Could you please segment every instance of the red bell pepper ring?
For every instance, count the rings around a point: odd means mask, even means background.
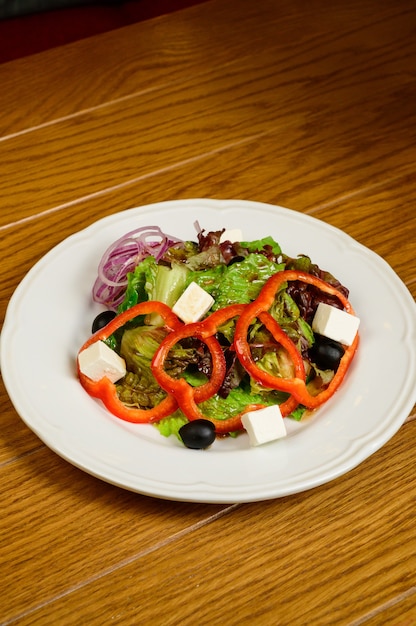
[[[265,407],[263,405],[253,404],[245,408],[244,412],[230,418],[222,420],[205,416],[197,405],[213,396],[221,388],[226,372],[226,365],[223,351],[215,335],[220,325],[232,318],[241,314],[246,305],[237,304],[225,307],[213,313],[201,322],[191,323],[169,334],[161,343],[152,360],[152,372],[159,385],[166,391],[174,395],[182,412],[191,421],[197,419],[207,419],[213,423],[217,433],[226,433],[244,429],[241,423],[241,415],[249,410],[254,410]],[[192,387],[182,378],[171,378],[164,369],[164,363],[171,349],[178,341],[188,337],[196,337],[205,343],[210,351],[212,360],[212,373],[208,382],[198,387]]]
[[[272,305],[276,292],[284,282],[298,280],[313,285],[322,291],[337,297],[347,312],[354,314],[352,306],[346,297],[338,290],[324,281],[310,274],[295,270],[285,270],[274,275],[267,281],[256,300],[249,304],[241,314],[236,326],[234,342],[237,355],[245,369],[258,382],[270,388],[288,392],[299,403],[311,409],[317,408],[329,399],[339,387],[343,380],[356,351],[359,339],[358,332],[353,342],[345,351],[338,368],[327,388],[322,391],[315,396],[311,395],[307,389],[305,380],[300,370],[296,371],[296,376],[291,378],[279,378],[261,370],[254,362],[247,339],[248,328],[254,319],[263,315],[263,321],[267,320],[264,315]],[[278,341],[284,341],[278,329],[279,325],[274,323],[269,328],[273,335],[276,331]],[[292,358],[296,362],[295,354],[290,351]],[[290,344],[288,343],[284,346],[289,349]]]
[[[184,388],[190,388],[197,401],[201,402],[210,398],[219,390],[224,379],[226,369],[226,365],[223,351],[217,339],[213,336],[204,337],[201,333],[201,323],[190,323],[177,330],[172,332],[163,339],[152,360],[151,367],[153,375],[160,386],[168,393],[174,394],[178,401],[180,408],[182,408],[181,396]],[[206,344],[211,354],[212,362],[212,371],[210,379],[202,385],[197,387],[193,387],[186,382],[183,378],[173,378],[163,368],[164,363],[172,347],[181,340],[190,337],[196,337]]]
[[[246,305],[231,305],[213,313],[202,322],[189,323],[168,335],[161,343],[153,358],[151,366],[153,375],[160,386],[169,393],[173,393],[180,397],[185,387],[189,387],[197,403],[210,398],[221,388],[226,372],[226,364],[222,348],[215,336],[219,325],[241,313]],[[212,362],[212,373],[208,382],[198,387],[192,387],[183,379],[174,378],[168,375],[164,369],[164,363],[172,347],[181,340],[189,337],[196,337],[205,343],[210,351]]]
[[[226,372],[226,365],[223,351],[215,335],[219,326],[233,317],[240,314],[245,306],[237,304],[225,307],[213,313],[201,322],[190,323],[167,336],[162,342],[155,354],[151,365],[153,374],[159,385],[167,392],[181,395],[181,391],[186,387],[190,388],[197,402],[201,402],[210,398],[221,388]],[[180,340],[189,337],[196,337],[206,344],[211,354],[212,362],[212,373],[209,381],[198,387],[191,387],[184,379],[171,378],[164,369],[164,363],[172,347]]]
[[[85,390],[92,396],[100,399],[109,411],[119,418],[132,423],[150,423],[159,421],[174,412],[178,407],[175,397],[169,393],[157,406],[150,409],[143,409],[128,407],[119,399],[115,385],[106,376],[97,381],[92,380],[80,371],[78,363],[78,377]],[[98,331],[88,339],[80,349],[79,353],[97,341],[106,339],[116,331],[137,316],[152,313],[157,313],[163,318],[166,328],[171,331],[180,329],[183,325],[169,307],[163,303],[154,301],[148,301],[137,304],[114,318],[102,329]]]

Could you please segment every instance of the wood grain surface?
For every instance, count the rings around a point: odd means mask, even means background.
[[[50,248],[98,219],[132,207],[167,200],[204,197],[249,199],[285,206],[338,227],[384,258],[416,297],[416,6],[409,0],[364,0],[360,2],[211,0],[201,5],[0,66],[0,263],[4,279],[0,283],[0,318],[2,324],[10,297],[27,272]],[[108,625],[173,626],[258,624],[269,626],[378,625],[416,626],[416,577],[415,482],[416,410],[411,411],[402,427],[386,445],[344,476],[312,490],[271,501],[235,505],[194,504],[159,500],[119,489],[80,471],[48,449],[18,416],[1,381],[0,386],[0,466],[2,491],[0,624],[20,625]]]

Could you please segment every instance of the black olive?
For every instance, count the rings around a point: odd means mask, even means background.
[[[321,335],[315,334],[315,342],[309,352],[309,355],[312,361],[319,369],[324,370],[330,369],[335,371],[337,370],[341,359],[345,351],[342,345],[338,342]]]
[[[179,433],[185,446],[191,449],[202,449],[206,448],[212,444],[216,438],[215,427],[209,420],[201,419],[197,419],[187,423],[179,429]]]
[[[107,310],[97,315],[93,322],[92,327],[92,332],[93,334],[99,330],[105,327],[111,320],[115,318],[117,314],[113,311]]]
[[[244,261],[245,257],[243,256],[235,256],[228,262],[228,266],[230,266],[234,264],[234,263],[238,263]]]

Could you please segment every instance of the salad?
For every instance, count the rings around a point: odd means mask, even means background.
[[[253,428],[247,417],[270,413],[270,407],[275,407],[280,417],[297,420],[325,403],[341,385],[358,347],[358,319],[348,299],[348,289],[329,272],[320,268],[305,254],[290,258],[270,235],[255,241],[244,241],[238,232],[222,230],[205,232],[196,222],[196,241],[185,241],[165,233],[155,226],[136,229],[114,242],[102,256],[91,297],[106,308],[93,322],[92,335],[79,350],[77,361],[79,381],[89,394],[101,400],[109,411],[121,419],[136,423],[153,423],[164,436],[175,435],[189,447],[206,448],[219,436],[236,436]]]

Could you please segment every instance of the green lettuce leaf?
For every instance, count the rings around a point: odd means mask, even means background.
[[[250,404],[258,404],[271,405],[278,404],[278,399],[282,399],[280,395],[272,391],[263,394],[257,393],[253,393],[249,387],[244,388],[240,386],[231,390],[226,398],[216,395],[199,405],[202,412],[208,417],[219,419],[226,419],[241,412]]]
[[[243,248],[245,247],[250,252],[257,252],[270,250],[276,256],[281,254],[281,249],[278,243],[270,236],[257,240],[245,242],[241,242],[240,244]]]
[[[188,422],[187,418],[183,414],[181,411],[176,411],[175,413],[163,419],[159,422],[155,423],[154,425],[161,434],[166,437],[173,435],[177,437],[179,441],[183,441],[182,440],[179,434],[179,431],[182,426]]]
[[[183,292],[187,283],[187,278],[189,271],[183,263],[172,262],[171,267],[163,265],[159,265],[153,257],[149,256],[137,265],[133,272],[128,274],[128,283],[124,299],[119,308],[119,313],[124,311],[130,308],[139,302],[150,300],[159,301],[172,307]],[[152,314],[146,318],[148,323],[162,325],[163,321],[158,314]]]
[[[249,303],[257,297],[264,284],[273,274],[284,269],[284,264],[277,264],[261,254],[251,253],[243,261],[227,266],[221,265],[211,270],[191,272],[188,278],[188,282],[193,281],[210,293],[215,301],[212,307],[214,311],[234,303]]]

